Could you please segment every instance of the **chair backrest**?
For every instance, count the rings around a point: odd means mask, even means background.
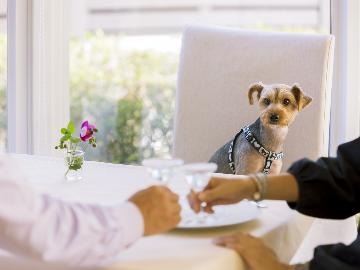
[[[207,161],[216,149],[234,137],[240,128],[255,121],[258,116],[257,105],[249,105],[247,97],[248,88],[251,83],[261,81],[265,84],[278,83],[292,84],[299,83],[303,90],[313,98],[313,102],[300,113],[290,127],[284,150],[285,154],[283,170],[287,169],[292,162],[303,157],[315,158],[328,154],[328,137],[334,42],[334,37],[330,35],[283,33],[251,31],[223,28],[188,27],[184,30],[178,75],[177,98],[175,122],[174,156],[182,158],[187,162],[194,162]]]

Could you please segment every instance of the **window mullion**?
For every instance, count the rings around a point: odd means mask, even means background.
[[[360,128],[360,109],[359,105],[360,99],[360,80],[359,76],[360,64],[360,20],[358,16],[360,9],[360,2],[357,0],[341,1],[343,0],[332,0],[332,12],[331,16],[332,26],[332,33],[336,38],[335,53],[334,72],[332,92],[331,113],[330,140],[330,154],[335,156],[337,145],[353,139],[359,136]]]
[[[7,93],[8,137],[8,151],[15,153],[32,153],[32,124],[31,96],[32,78],[31,74],[32,60],[31,54],[32,42],[32,17],[31,19],[32,9],[31,0],[14,0],[8,2],[8,52],[8,78]]]
[[[68,61],[69,57],[68,52],[68,19],[66,15],[68,14],[68,1],[48,0],[33,0],[33,15],[34,33],[33,54],[34,58],[33,65],[33,89],[32,93],[33,111],[33,150],[34,154],[50,155],[55,155],[54,146],[58,141],[60,128],[66,125],[69,118],[69,78]]]

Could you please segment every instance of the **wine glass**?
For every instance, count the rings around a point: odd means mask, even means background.
[[[143,160],[142,165],[148,168],[148,170],[153,179],[155,179],[161,183],[163,185],[168,185],[169,182],[174,175],[177,168],[184,164],[183,160],[179,159],[174,159],[168,158],[170,159],[163,158],[165,159],[157,158],[149,158],[151,159],[147,159]]]
[[[182,170],[186,179],[192,190],[196,192],[200,192],[204,190],[208,183],[211,177],[211,174],[216,171],[217,167],[216,163],[195,163],[191,164],[183,165]],[[185,222],[188,223],[207,224],[210,220],[208,214],[202,211],[195,216],[187,217]],[[206,202],[202,202],[200,207],[205,208],[206,206]]]

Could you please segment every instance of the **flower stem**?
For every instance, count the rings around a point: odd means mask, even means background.
[[[72,145],[72,143],[70,143],[70,150],[71,148],[70,153],[70,164],[68,164],[68,168],[65,174],[65,178],[69,172],[71,167],[74,165],[75,159],[73,153],[72,155],[73,150],[74,152],[76,148],[76,145],[74,150],[71,149]]]

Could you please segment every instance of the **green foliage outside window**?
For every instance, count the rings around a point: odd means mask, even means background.
[[[128,96],[119,100],[117,106],[117,112],[116,119],[114,124],[115,134],[117,134],[117,137],[107,145],[107,149],[108,157],[112,162],[117,163],[137,163],[141,158],[141,147],[140,142],[142,125],[142,116],[143,102],[139,96],[131,95],[133,96]]]
[[[106,35],[100,31],[95,33],[90,32],[83,36],[72,38],[70,45],[70,87],[71,117],[77,126],[84,119],[97,123],[97,127],[102,131],[97,137],[97,151],[90,152],[87,159],[109,162],[134,164],[139,163],[142,159],[156,156],[165,157],[170,154],[172,145],[173,115],[175,104],[175,90],[178,55],[173,53],[149,50],[145,51],[128,50],[121,47],[124,37],[117,35]]]

